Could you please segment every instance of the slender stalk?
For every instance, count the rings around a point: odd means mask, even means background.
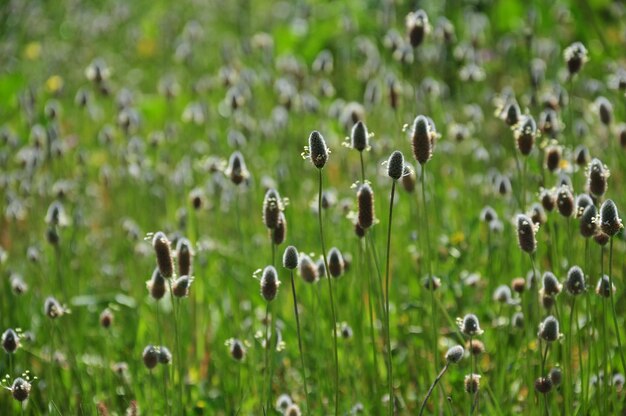
[[[448,369],[448,365],[446,362],[446,364],[441,371],[437,376],[432,384],[429,389],[422,403],[419,411],[418,416],[422,415],[425,408],[425,406],[435,387],[440,380]]]
[[[163,372],[163,391],[166,409],[167,409],[167,414],[171,416],[171,410],[168,397],[167,380],[167,372],[170,371],[166,368]],[[157,328],[159,340],[159,345],[163,346],[162,337],[162,329],[160,320],[159,309],[159,300],[156,303],[156,314]]]
[[[264,414],[269,414],[270,410],[271,381],[270,376],[269,366],[270,344],[271,339],[270,326],[270,302],[268,301],[266,305],[265,322],[266,327],[265,342],[265,364],[264,368],[265,376],[266,395],[265,408]]]
[[[322,174],[322,170],[318,168],[319,176],[318,210],[318,220],[319,224],[320,240],[326,276],[328,283],[332,321],[333,344],[334,348],[334,373],[335,395],[335,415],[338,416],[339,402],[339,367],[338,358],[336,318],[335,311],[332,288],[331,278],[328,272],[328,264],[323,233],[322,210],[322,189],[323,183]]]
[[[613,290],[612,275],[612,268],[613,246],[613,237],[610,238],[609,253],[609,278],[610,298],[614,327],[616,334],[617,339],[620,358],[622,365],[623,374],[626,374],[626,363],[623,352],[622,347],[621,338],[617,318],[615,307]]]
[[[421,182],[424,218],[424,225],[426,236],[425,246],[426,246],[428,269],[427,267],[428,277],[428,284],[431,295],[431,310],[433,322],[432,323],[433,361],[436,374],[437,368],[437,324],[438,326],[437,311],[435,305],[435,291],[432,268],[432,261],[430,247],[430,237],[429,224],[426,217],[427,207],[425,181],[425,177],[426,173],[425,169],[425,165],[422,165],[422,169]]]
[[[295,284],[293,274],[293,270],[291,270],[290,274],[294,307],[294,311],[296,320],[298,340],[303,381],[305,395],[307,407],[307,414],[310,414],[311,409],[309,399],[308,389],[307,385],[306,376],[304,357],[302,345],[300,325]]]
[[[176,367],[178,376],[179,392],[179,408],[184,414],[183,391],[183,377],[181,357],[180,350],[179,333],[178,328],[178,320],[176,307],[177,303],[175,301],[172,289],[172,279],[168,279],[168,281],[170,292],[170,296],[174,318],[175,341]]]
[[[393,370],[390,339],[390,323],[389,300],[389,288],[390,266],[391,227],[392,223],[393,204],[395,192],[396,182],[394,179],[392,185],[390,202],[386,252],[386,266],[385,289],[385,305],[386,315],[387,349],[388,373],[389,395],[389,415],[393,416],[394,409],[393,378]]]

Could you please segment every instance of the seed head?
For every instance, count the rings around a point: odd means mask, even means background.
[[[542,289],[543,293],[549,296],[555,296],[559,294],[562,289],[562,285],[558,281],[556,277],[552,272],[546,271],[542,277],[542,281],[543,287]]]
[[[229,343],[229,347],[231,357],[237,361],[241,361],[245,358],[246,350],[242,342],[236,339],[231,339]]]
[[[560,146],[556,145],[549,145],[545,150],[545,164],[547,169],[551,172],[555,172],[560,166],[562,155],[562,150]]]
[[[537,231],[537,226],[533,224],[532,220],[527,216],[520,213],[517,217],[517,226],[518,244],[521,250],[530,254],[535,252],[537,243],[536,240],[535,235]]]
[[[355,232],[355,233],[358,238],[362,238],[365,236],[366,232],[366,230],[360,226],[360,225],[357,221],[354,228]]]
[[[405,23],[407,33],[410,43],[413,48],[416,48],[421,45],[425,37],[431,30],[428,17],[425,11],[421,9],[414,12],[411,12],[406,16]]]
[[[289,405],[285,411],[284,416],[301,416],[301,411],[298,405],[294,403],[293,403]]]
[[[350,137],[351,141],[351,147],[361,152],[369,148],[369,135],[368,130],[366,126],[363,122],[359,120],[352,128]]]
[[[545,292],[541,292],[540,295],[541,295],[541,299],[542,305],[545,309],[549,311],[554,305],[555,303],[555,297],[544,293]]]
[[[512,99],[506,107],[504,114],[504,120],[508,126],[513,126],[518,125],[519,121],[523,121],[522,125],[526,123],[529,118],[532,122],[532,126],[527,127],[531,127],[533,132],[536,130],[536,126],[532,127],[535,125],[534,120],[531,116],[525,117],[522,116],[520,107],[515,99]],[[519,145],[519,139],[518,141],[518,147]],[[533,138],[534,142],[534,136]]]
[[[394,151],[390,156],[387,163],[387,168],[388,176],[395,180],[397,180],[401,178],[403,174],[404,170],[404,158],[403,154],[399,151]]]
[[[583,145],[579,145],[574,151],[576,164],[582,167],[587,166],[590,160],[590,155],[589,151],[587,147]]]
[[[595,291],[597,295],[607,298],[611,297],[611,292],[615,292],[615,286],[612,286],[608,275],[604,275],[598,280]]]
[[[490,206],[486,206],[481,210],[480,217],[481,221],[485,222],[489,224],[493,221],[498,219],[498,216],[495,210]]]
[[[28,399],[31,389],[31,383],[24,379],[19,377],[14,380],[10,389],[13,397],[16,401],[23,402]]]
[[[160,272],[163,277],[168,278],[172,277],[174,273],[174,268],[170,244],[169,240],[163,232],[160,231],[155,233],[152,240],[152,244],[155,251],[157,263]]]
[[[590,163],[587,169],[587,187],[590,193],[596,197],[602,197],[605,193],[607,189],[607,180],[610,175],[610,172],[604,164],[598,159],[594,158]]]
[[[579,72],[584,64],[588,61],[588,54],[587,50],[583,44],[579,42],[575,42],[569,46],[564,50],[564,58],[567,64],[568,70],[571,76],[572,76]]]
[[[172,362],[172,355],[168,348],[164,346],[159,346],[158,351],[159,349],[158,358],[158,362],[161,364],[166,365]]]
[[[556,198],[558,210],[561,215],[565,217],[570,217],[574,212],[574,198],[572,194],[571,190],[569,186],[561,185],[557,192],[557,198]]]
[[[158,267],[156,267],[153,272],[151,279],[146,282],[146,285],[150,294],[153,299],[158,300],[164,296],[166,292],[166,283],[165,279],[160,272]]]
[[[481,376],[477,374],[470,374],[465,376],[464,383],[465,391],[470,394],[476,394],[479,390],[480,384],[480,380]]]
[[[593,237],[594,241],[599,245],[604,246],[608,244],[611,238],[610,236],[601,230],[597,230]]]
[[[247,169],[245,161],[242,154],[238,151],[236,151],[231,154],[226,170],[225,169],[224,173],[235,185],[239,185],[247,179],[250,175]]]
[[[523,293],[525,289],[526,285],[526,280],[522,277],[517,277],[512,280],[511,286],[513,290],[517,293]]]
[[[53,297],[47,297],[44,303],[44,312],[49,318],[54,319],[61,316],[67,312],[65,308]]]
[[[448,350],[445,356],[446,363],[451,364],[455,364],[457,363],[463,358],[464,354],[464,349],[461,345],[457,345],[448,349]]]
[[[311,160],[315,167],[321,170],[325,165],[328,159],[329,151],[326,145],[324,138],[319,131],[312,131],[309,137],[309,147],[308,147]]]
[[[114,316],[112,312],[109,308],[105,308],[101,313],[99,317],[100,324],[103,328],[108,329],[112,325],[114,318]]]
[[[524,321],[524,316],[522,312],[516,312],[512,317],[511,322],[513,327],[519,329],[523,329],[525,324]]]
[[[535,121],[532,116],[528,115],[523,117],[521,121],[517,126],[515,130],[515,137],[518,149],[522,155],[526,156],[530,154],[533,148],[537,134],[537,127]]]
[[[402,185],[406,192],[411,193],[414,191],[416,183],[416,172],[407,165],[405,165],[403,170],[402,181]]]
[[[435,138],[437,134],[433,123],[426,117],[421,115],[420,115],[415,118],[411,131],[412,148],[415,159],[422,165],[423,165],[431,159],[433,151]]]
[[[552,381],[550,377],[540,377],[535,380],[535,381],[534,385],[537,392],[542,394],[546,394],[550,392],[552,388]]]
[[[275,408],[282,414],[293,402],[291,398],[288,394],[281,394],[277,399],[276,401]]]
[[[605,125],[610,125],[613,118],[613,108],[611,103],[606,97],[600,96],[595,100],[594,105],[597,111],[601,121]]]
[[[191,244],[188,239],[184,238],[179,238],[176,244],[177,263],[178,269],[178,276],[188,275],[192,275],[192,259],[193,253],[191,248]]]
[[[367,229],[373,225],[374,221],[374,195],[372,190],[368,183],[364,183],[359,189],[357,193],[358,207],[358,223],[363,229]]]
[[[279,193],[274,189],[269,189],[266,193],[264,198],[263,205],[263,222],[267,229],[273,229],[277,227],[279,219],[280,212],[284,209]]]
[[[289,270],[293,270],[298,267],[299,259],[299,254],[295,246],[287,246],[283,254],[283,267]]]
[[[180,298],[189,296],[189,291],[192,281],[193,283],[193,278],[186,275],[184,275],[177,278],[174,282],[172,286],[172,293],[174,296]]]
[[[591,205],[594,205],[593,199],[587,194],[579,194],[576,198],[575,204],[576,208],[576,217],[579,218],[582,216],[586,208]]]
[[[159,359],[159,353],[156,347],[152,346],[153,345],[148,345],[143,351],[142,357],[145,367],[151,370],[157,366]]]
[[[303,280],[308,283],[314,283],[318,278],[318,273],[317,268],[315,264],[309,256],[305,254],[301,254],[299,264],[299,272]]]
[[[479,321],[476,315],[472,314],[468,314],[458,323],[462,333],[467,336],[481,335],[484,331],[480,328]]]
[[[615,236],[624,227],[621,219],[619,216],[617,208],[615,204],[611,199],[607,199],[601,206],[600,211],[600,226],[602,231],[611,237]]]
[[[528,214],[531,219],[533,223],[539,226],[545,224],[547,220],[547,216],[545,211],[543,207],[540,203],[535,202],[531,206],[530,210]]]
[[[550,371],[548,376],[554,386],[558,386],[561,384],[562,380],[562,370],[558,367],[553,367]]]
[[[495,290],[493,296],[493,298],[496,302],[505,304],[509,304],[512,302],[512,298],[511,289],[506,285],[499,285]]]
[[[58,201],[53,201],[50,205],[48,209],[45,217],[45,221],[49,226],[56,227],[58,226],[61,227],[67,226],[69,223],[69,218],[68,218],[62,203]]]
[[[263,271],[260,286],[261,284],[261,293],[264,299],[269,302],[273,300],[276,296],[280,283],[278,279],[277,272],[273,266],[267,266]]]
[[[344,262],[343,257],[341,253],[336,247],[332,247],[328,254],[328,266],[330,275],[335,278],[340,277],[344,270]]]
[[[1,341],[2,346],[6,353],[10,354],[14,353],[17,349],[19,345],[19,335],[12,329],[8,329],[2,334]]]
[[[556,203],[553,190],[549,189],[542,189],[540,193],[540,200],[543,207],[547,212],[552,212],[555,207]]]
[[[479,340],[475,339],[471,339],[473,340],[467,342],[467,346],[468,350],[471,355],[477,356],[483,353],[484,353],[485,349],[484,343]]]
[[[596,222],[597,215],[597,211],[594,205],[590,204],[584,209],[580,218],[580,222],[579,227],[580,232],[583,237],[587,238],[591,237],[595,235],[598,229],[597,220]]]
[[[287,222],[283,212],[280,212],[278,222],[275,228],[271,230],[272,239],[273,245],[281,245],[285,241],[287,232]]]
[[[584,274],[582,270],[579,266],[573,266],[569,269],[565,283],[566,290],[572,295],[577,295],[582,294],[586,290],[585,283],[585,278]]]
[[[539,328],[538,336],[544,340],[548,342],[553,342],[558,340],[561,335],[559,331],[559,321],[553,316],[551,315],[546,318],[540,323]]]

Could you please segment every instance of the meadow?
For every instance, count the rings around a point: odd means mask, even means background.
[[[0,8],[0,415],[516,415],[626,415],[625,235],[621,217],[626,211],[626,5],[610,0],[325,1],[213,0],[146,1],[6,0]]]

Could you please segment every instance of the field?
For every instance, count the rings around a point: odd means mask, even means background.
[[[293,1],[209,0],[147,1],[8,0],[0,3],[0,354],[0,415],[474,415],[626,415],[625,234],[620,216],[626,212],[626,5],[610,0],[533,1]]]

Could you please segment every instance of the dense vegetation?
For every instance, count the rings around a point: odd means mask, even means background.
[[[607,415],[625,412],[624,324],[626,313],[623,214],[626,159],[626,6],[609,0],[551,1],[293,1],[40,1],[9,0],[0,4],[0,329],[2,333],[0,414],[47,415],[320,414],[500,414]]]

